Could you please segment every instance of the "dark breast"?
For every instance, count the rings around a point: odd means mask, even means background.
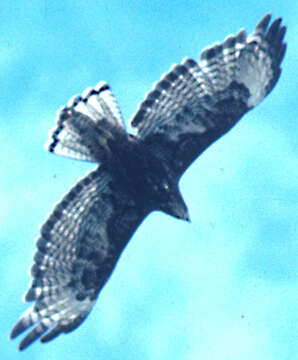
[[[113,161],[109,162],[110,170],[114,175],[113,178],[117,179],[117,186],[121,186],[124,192],[137,202],[141,207],[141,205],[148,210],[155,210],[152,207],[152,198],[154,198],[154,184],[160,181],[162,178],[167,177],[167,171],[164,164],[142,144],[132,138],[132,139],[124,141],[120,141],[113,145],[113,154],[115,154]]]

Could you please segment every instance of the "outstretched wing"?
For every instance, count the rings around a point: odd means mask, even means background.
[[[99,167],[77,183],[57,206],[41,229],[41,235],[37,242],[38,250],[34,257],[34,264],[31,270],[33,280],[30,288],[25,297],[25,301],[35,301],[35,304],[24,313],[11,332],[11,339],[33,326],[33,327],[21,342],[19,348],[23,350],[41,336],[41,342],[47,342],[61,333],[67,333],[77,328],[88,315],[96,300],[97,295],[108,279],[125,245],[137,227],[145,216],[144,210],[137,207],[134,201],[126,192],[119,179],[115,179],[103,166]]]
[[[224,42],[205,49],[201,54],[199,65],[193,59],[186,59],[179,65],[174,66],[156,85],[141,104],[131,123],[138,130],[137,135],[144,144],[157,156],[168,163],[174,174],[179,178],[192,161],[212,143],[234,126],[241,116],[256,105],[272,90],[278,79],[281,71],[280,67],[286,48],[283,39],[286,28],[280,26],[281,18],[275,20],[267,30],[271,15],[266,15],[258,24],[252,34],[248,37],[243,29],[235,36],[229,35]]]
[[[108,144],[108,139],[114,139],[118,136],[125,133],[125,128],[118,104],[107,83],[101,82],[94,88],[87,88],[81,96],[75,96],[69,100],[68,105],[57,112],[56,125],[49,133],[49,139],[46,145],[46,149],[56,154],[80,160],[99,162],[104,162],[108,156],[109,151]]]

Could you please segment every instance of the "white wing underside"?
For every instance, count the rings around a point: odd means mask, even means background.
[[[137,112],[131,121],[131,125],[138,129],[137,136],[144,138],[155,133],[166,133],[172,140],[177,141],[180,134],[195,133],[204,133],[209,126],[207,118],[204,124],[196,120],[196,114],[202,113],[206,110],[216,115],[216,104],[230,96],[237,97],[237,92],[231,93],[229,89],[234,82],[248,90],[249,94],[247,98],[242,95],[242,100],[246,107],[246,111],[255,106],[269,93],[277,80],[280,72],[279,64],[284,54],[285,46],[282,41],[285,31],[285,26],[280,27],[280,19],[275,20],[267,31],[267,27],[271,17],[267,15],[259,23],[252,34],[247,37],[245,30],[241,29],[237,35],[230,35],[221,43],[217,43],[204,49],[201,54],[199,63],[192,59],[186,57],[181,64],[172,66],[169,72],[163,75],[160,81],[154,84],[152,91],[147,94],[144,101],[140,104]],[[179,124],[175,121],[176,114],[183,112],[184,107],[189,108],[194,116],[183,115],[183,123]]]

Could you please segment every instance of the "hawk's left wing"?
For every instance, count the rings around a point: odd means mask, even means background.
[[[235,36],[229,35],[223,43],[217,44],[204,50],[201,55],[199,66],[193,59],[186,59],[179,65],[174,66],[156,85],[141,104],[139,109],[132,120],[132,126],[138,129],[137,135],[144,144],[157,156],[167,162],[178,178],[198,155],[205,150],[208,146],[233,127],[243,114],[255,106],[272,90],[278,79],[281,71],[280,67],[286,48],[283,39],[286,30],[285,26],[280,26],[281,22],[280,18],[274,21],[267,30],[271,15],[266,15],[258,24],[252,34],[248,37],[243,29]]]
[[[23,314],[11,332],[11,339],[29,329],[28,333],[20,343],[19,349],[23,350],[40,337],[42,342],[50,341],[61,333],[67,333],[78,327],[88,315],[94,304],[98,294],[111,274],[120,255],[127,242],[146,214],[144,209],[140,208],[122,184],[120,179],[103,166],[100,166],[76,184],[72,189],[56,207],[41,229],[41,235],[37,242],[38,249],[34,257],[34,264],[31,270],[33,278],[31,286],[25,297],[25,301],[35,301],[34,305]]]

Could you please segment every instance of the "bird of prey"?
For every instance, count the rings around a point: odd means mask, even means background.
[[[24,300],[35,303],[21,317],[9,335],[13,338],[30,329],[19,345],[21,351],[39,338],[43,342],[48,342],[60,334],[71,332],[83,322],[93,307],[100,292],[110,276],[123,250],[137,228],[147,215],[153,211],[162,211],[179,219],[189,221],[188,209],[179,190],[178,183],[183,173],[198,156],[210,145],[233,127],[244,114],[256,106],[274,87],[281,73],[280,65],[285,53],[286,45],[283,41],[286,29],[278,18],[269,25],[271,17],[268,13],[256,26],[251,35],[247,36],[244,30],[202,51],[199,61],[187,58],[170,69],[146,96],[131,121],[132,127],[136,128],[136,135],[127,133],[117,102],[107,83],[101,82],[94,88],[89,88],[80,96],[74,97],[57,114],[56,125],[51,133],[47,147],[50,152],[75,159],[93,162],[97,164],[95,169],[77,183],[57,205],[41,228],[31,273],[32,282]]]

